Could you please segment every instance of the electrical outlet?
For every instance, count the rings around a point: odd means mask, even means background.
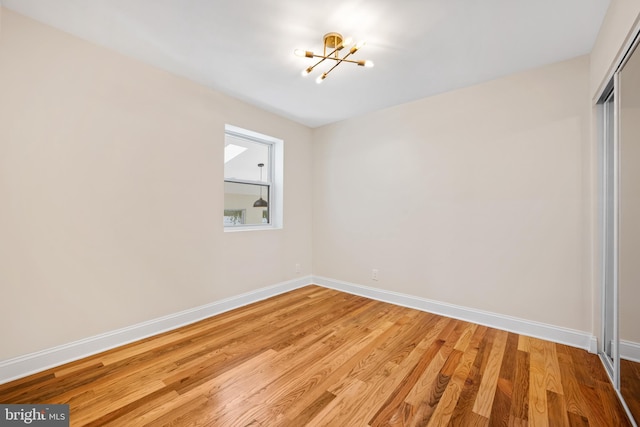
[[[298,262],[296,265],[295,263],[295,272],[298,274],[302,273],[301,272],[301,266]]]
[[[378,279],[378,269],[373,269],[372,272],[371,279],[377,281]]]

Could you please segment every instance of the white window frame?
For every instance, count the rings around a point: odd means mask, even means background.
[[[270,176],[266,178],[268,182],[269,200],[269,224],[224,225],[224,232],[250,231],[257,230],[280,229],[283,227],[283,201],[284,175],[283,171],[284,167],[283,161],[284,157],[283,149],[284,144],[283,140],[232,125],[226,123],[225,128],[225,140],[227,135],[249,140],[250,141],[265,144],[270,146]],[[223,182],[233,182],[249,184],[255,184],[258,182],[251,182],[243,180],[231,179],[227,179],[223,177]]]

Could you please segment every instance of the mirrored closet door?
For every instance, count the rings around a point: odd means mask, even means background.
[[[640,422],[640,206],[640,51],[636,43],[636,48],[622,65],[617,77],[617,91],[619,95],[618,134],[619,154],[619,184],[618,195],[619,199],[618,262],[618,289],[619,295],[618,324],[619,379],[620,391],[629,409],[635,418],[636,423]]]
[[[601,174],[602,178],[602,265],[603,303],[602,312],[603,324],[600,351],[602,359],[636,424],[640,424],[640,49],[636,40],[618,68],[611,83],[601,98],[600,105],[602,124]]]

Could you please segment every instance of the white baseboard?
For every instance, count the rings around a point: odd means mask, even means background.
[[[259,301],[308,285],[312,283],[311,276],[305,277],[281,283],[176,313],[120,329],[40,351],[6,360],[0,362],[0,384],[95,354],[132,342],[187,325],[212,316]]]
[[[634,362],[640,363],[640,343],[633,342],[624,340],[620,340],[619,345],[619,349],[620,357]]]
[[[322,277],[314,276],[313,283],[326,287],[361,296],[406,307],[467,321],[491,327],[584,349],[592,353],[597,353],[597,342],[595,337],[589,333],[542,323],[464,307],[404,294],[369,287]]]
[[[389,303],[471,322],[585,349],[593,353],[597,350],[596,339],[588,333],[536,322],[426,299],[414,296],[369,287],[317,276],[306,276],[301,278],[285,282],[166,316],[37,352],[2,361],[0,361],[0,384],[95,354],[151,336],[187,325],[212,316],[259,301],[302,287],[313,284]],[[640,355],[640,346],[636,345],[628,354]]]

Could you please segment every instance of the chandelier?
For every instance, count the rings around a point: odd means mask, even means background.
[[[309,58],[321,58],[318,62],[302,71],[302,75],[306,76],[312,72],[314,68],[328,59],[336,62],[329,70],[323,73],[316,78],[316,83],[321,83],[327,76],[330,72],[343,62],[353,63],[359,66],[368,67],[373,67],[373,62],[368,60],[361,60],[357,61],[347,58],[357,52],[366,43],[362,41],[349,48],[348,53],[341,58],[338,53],[347,45],[352,43],[352,38],[343,39],[342,35],[336,32],[332,32],[324,35],[324,46],[323,55],[314,54],[313,52],[299,49],[296,49],[294,52],[297,56]]]

